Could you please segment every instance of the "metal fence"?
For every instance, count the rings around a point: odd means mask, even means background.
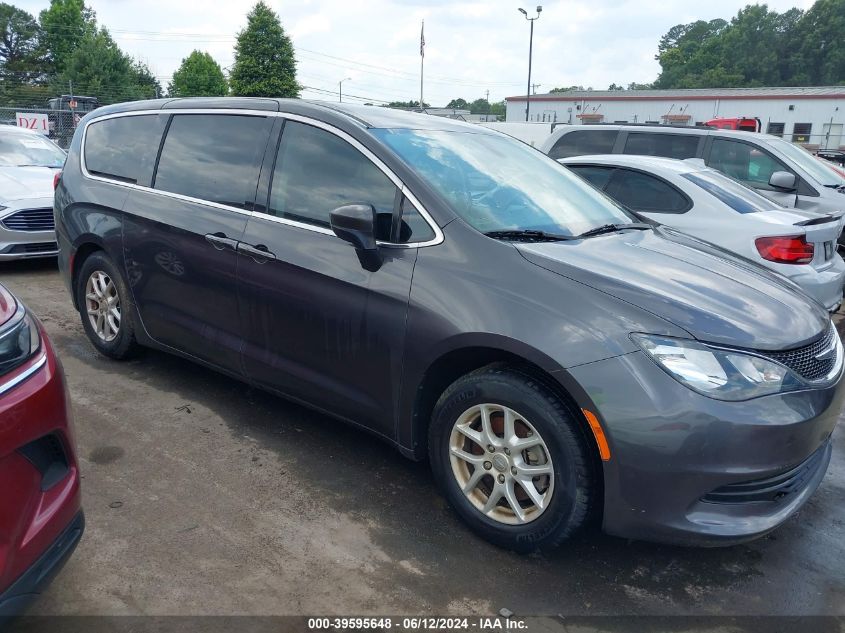
[[[62,147],[66,149],[70,143],[77,125],[84,113],[68,110],[57,110],[45,108],[21,107],[0,107],[0,125],[16,125],[29,128],[43,133]]]

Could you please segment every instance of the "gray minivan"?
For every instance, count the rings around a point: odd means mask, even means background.
[[[842,217],[845,213],[845,180],[832,165],[814,156],[799,146],[776,136],[749,132],[675,126],[619,125],[559,125],[538,149],[555,159],[598,154],[625,154],[648,155],[679,159],[700,158],[709,166],[755,189],[760,193],[782,205]]]
[[[174,353],[366,429],[414,459],[429,459],[436,481],[457,513],[476,531],[496,544],[522,551],[556,544],[587,525],[632,538],[719,545],[753,538],[773,529],[804,505],[824,477],[832,452],[831,438],[845,395],[842,345],[826,311],[783,277],[667,227],[642,222],[543,153],[495,131],[442,118],[375,107],[279,99],[206,98],[139,102],[103,107],[86,116],[74,137],[55,197],[60,269],[89,340],[104,355],[121,360],[143,345]],[[348,486],[372,487],[369,480],[343,482]]]

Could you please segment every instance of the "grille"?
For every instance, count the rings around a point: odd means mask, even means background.
[[[805,379],[811,381],[823,378],[832,371],[837,361],[836,354],[830,354],[829,358],[819,359],[815,357],[829,349],[834,343],[834,337],[838,335],[832,323],[826,334],[815,342],[807,346],[781,352],[760,352],[765,356],[788,367]]]
[[[702,497],[702,501],[714,503],[734,503],[769,502],[780,500],[789,495],[803,489],[808,482],[821,466],[827,445],[826,443],[803,462],[797,466],[772,477],[750,481],[731,484],[718,488]]]
[[[45,242],[41,243],[16,244],[6,251],[7,254],[21,254],[44,253],[56,253],[58,250],[58,246],[56,242]]]
[[[52,208],[44,208],[40,209],[29,209],[18,211],[3,219],[2,224],[10,230],[35,232],[36,231],[51,231],[55,229],[54,217]]]

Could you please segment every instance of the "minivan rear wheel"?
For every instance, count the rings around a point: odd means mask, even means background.
[[[442,395],[435,407],[429,432],[429,453],[435,479],[452,506],[476,533],[499,546],[521,552],[557,545],[578,531],[591,517],[598,498],[594,461],[581,425],[564,401],[543,383],[519,369],[502,365],[492,365],[466,375],[454,382]]]
[[[123,359],[131,356],[137,349],[138,345],[135,338],[130,294],[127,286],[112,260],[104,252],[96,252],[85,260],[78,275],[77,292],[77,300],[84,330],[90,341],[99,352],[114,359]]]

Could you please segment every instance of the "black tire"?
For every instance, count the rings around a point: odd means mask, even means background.
[[[501,364],[493,364],[465,375],[448,387],[435,405],[429,430],[429,457],[437,484],[451,505],[472,530],[495,545],[522,553],[556,546],[569,538],[596,516],[600,499],[596,457],[583,426],[569,406],[542,382],[517,368]],[[470,501],[461,489],[453,472],[450,460],[450,437],[454,425],[461,415],[472,407],[485,403],[502,405],[522,414],[542,437],[554,466],[554,490],[545,508],[533,521],[517,525],[504,524],[486,515]]]
[[[99,251],[90,255],[83,263],[77,279],[77,302],[84,330],[94,347],[102,354],[111,358],[119,360],[129,358],[137,352],[139,347],[135,337],[134,308],[130,291],[117,267],[104,252]],[[86,285],[91,275],[98,271],[104,272],[113,283],[119,300],[121,318],[117,334],[113,340],[105,340],[98,335],[90,321],[87,311]]]

